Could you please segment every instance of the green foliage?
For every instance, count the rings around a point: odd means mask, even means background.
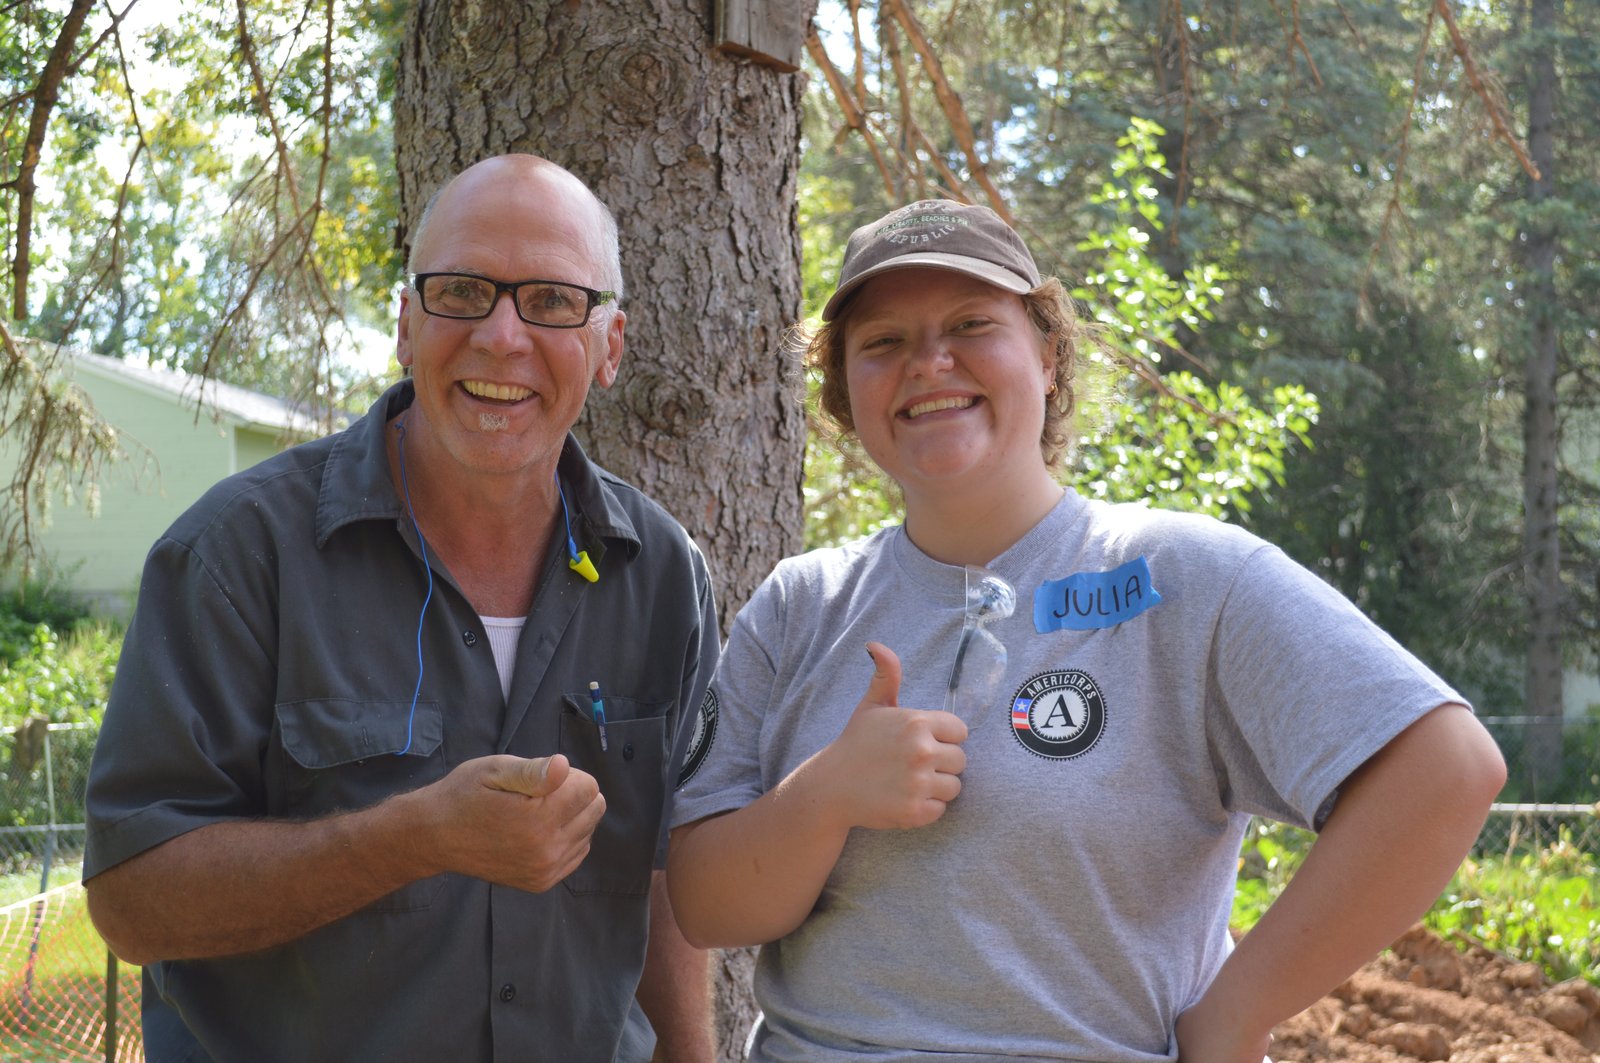
[[[42,163],[30,334],[42,339],[67,340],[116,357],[136,357],[287,395],[337,402],[343,389],[360,383],[360,375],[334,355],[353,352],[360,327],[388,328],[399,264],[392,236],[397,200],[389,111],[393,62],[405,9],[393,0],[341,0],[328,12],[273,0],[254,0],[238,8],[194,6],[139,31],[130,20],[112,45],[99,10],[84,30],[84,63],[63,83]],[[18,58],[9,89],[28,89],[38,70]],[[254,72],[242,46],[240,18],[246,18]],[[46,37],[48,17],[25,28]],[[0,135],[0,154],[17,150]],[[271,121],[257,91],[258,71]]]
[[[123,639],[119,629],[90,617],[81,605],[50,585],[30,584],[8,590],[0,597],[0,827],[84,822],[82,799],[84,776],[107,700]],[[38,884],[36,864],[47,844],[42,834],[25,833],[14,838],[0,855],[0,874],[18,873]],[[93,726],[44,732],[45,724],[87,723]],[[0,878],[0,892],[16,885]]]
[[[1098,229],[1087,234],[1076,246],[1088,254],[1091,268],[1074,295],[1089,304],[1104,331],[1104,340],[1129,360],[1160,364],[1165,352],[1177,346],[1180,326],[1192,330],[1214,317],[1211,306],[1222,298],[1225,272],[1207,261],[1189,266],[1181,278],[1170,275],[1151,251],[1152,239],[1164,230],[1155,180],[1172,178],[1157,140],[1167,132],[1155,122],[1134,115],[1125,134],[1116,141],[1118,150],[1109,163],[1109,176],[1089,200],[1103,211]]]
[[[39,623],[30,632],[27,649],[0,668],[0,728],[13,728],[30,717],[41,716],[54,723],[97,722],[102,717],[121,647],[121,635],[103,625],[86,626],[64,638],[47,624]]]
[[[1146,502],[1163,508],[1202,513],[1221,518],[1250,511],[1252,497],[1264,495],[1285,479],[1287,454],[1295,442],[1309,446],[1309,431],[1319,411],[1316,398],[1296,384],[1273,387],[1265,410],[1254,405],[1242,389],[1223,381],[1214,389],[1189,372],[1177,372],[1162,377],[1163,391],[1140,386],[1114,408],[1107,424],[1086,435],[1079,448],[1079,464],[1087,471],[1077,486],[1084,495],[1114,502]]]
[[[808,549],[839,544],[868,536],[883,528],[899,523],[902,517],[897,487],[850,441],[829,439],[813,431],[807,441],[803,487],[805,511],[804,545]],[[808,397],[809,408],[815,410],[814,399]]]
[[[71,633],[94,624],[87,608],[62,588],[54,584],[40,581],[25,581],[0,592],[0,667],[30,652],[35,631],[41,625],[54,631]]]
[[[1298,385],[1263,386],[1267,408],[1260,407],[1244,388],[1222,379],[1213,387],[1188,370],[1178,370],[1156,377],[1151,372],[1125,374],[1103,423],[1092,426],[1079,444],[1077,485],[1084,494],[1115,502],[1141,502],[1225,518],[1249,512],[1251,498],[1285,482],[1287,453],[1294,444],[1310,445],[1309,433],[1320,412],[1317,398]],[[1152,238],[1163,232],[1154,181],[1170,176],[1157,141],[1166,131],[1156,122],[1135,117],[1117,145],[1107,179],[1090,199],[1107,211],[1103,231],[1088,234],[1078,246],[1093,255],[1094,267],[1074,294],[1091,306],[1103,339],[1126,365],[1152,367],[1180,345],[1180,330],[1194,334],[1213,318],[1226,274],[1209,263],[1191,264],[1182,279],[1174,278],[1148,250]]]
[[[1575,846],[1569,828],[1562,828],[1558,841],[1544,849],[1498,860],[1468,861],[1461,867],[1444,896],[1434,906],[1425,922],[1438,933],[1463,935],[1518,960],[1539,964],[1554,982],[1581,976],[1600,985],[1600,858]]]
[[[1600,985],[1600,857],[1575,845],[1570,828],[1563,828],[1552,845],[1499,858],[1465,860],[1449,885],[1424,918],[1425,925],[1448,938],[1468,938],[1515,959],[1538,964],[1554,982],[1581,976]],[[1259,820],[1253,821],[1242,848],[1231,924],[1245,931],[1254,925],[1302,864],[1315,838],[1307,831]]]
[[[1282,891],[1304,860],[1315,838],[1311,832],[1256,818],[1251,823],[1241,848],[1231,925],[1242,930],[1251,929]]]
[[[121,646],[122,634],[115,625],[93,618],[82,604],[54,585],[28,583],[6,590],[0,597],[0,730],[10,730],[31,717],[42,717],[53,723],[100,722]]]

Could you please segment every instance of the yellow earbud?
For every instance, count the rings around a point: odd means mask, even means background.
[[[576,572],[589,582],[595,584],[598,580],[598,573],[586,551],[582,551],[569,560],[569,568]]]

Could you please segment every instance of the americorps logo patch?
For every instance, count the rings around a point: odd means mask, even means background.
[[[1105,729],[1107,716],[1105,701],[1099,687],[1087,673],[1075,670],[1053,670],[1030,678],[1017,692],[1011,704],[1012,735],[1029,751],[1044,758],[1062,760],[1072,759],[1088,753],[1100,739]]]
[[[681,787],[693,777],[703,764],[715,735],[719,712],[719,703],[714,689],[709,688],[697,712],[693,731],[676,786]]]

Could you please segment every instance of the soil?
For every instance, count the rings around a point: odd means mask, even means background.
[[[1415,1060],[1457,1063],[1600,1063],[1600,989],[1581,979],[1551,985],[1536,964],[1520,963],[1469,942],[1464,952],[1419,925],[1325,998],[1275,1031],[1272,1059],[1277,1063],[1335,1061],[1354,1063],[1410,1063]]]

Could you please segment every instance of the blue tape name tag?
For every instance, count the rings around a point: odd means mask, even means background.
[[[1090,630],[1112,627],[1137,616],[1160,602],[1161,598],[1152,585],[1150,571],[1145,557],[1141,556],[1110,571],[1078,573],[1059,580],[1045,581],[1035,593],[1033,611],[1035,628],[1040,633],[1062,630]]]

